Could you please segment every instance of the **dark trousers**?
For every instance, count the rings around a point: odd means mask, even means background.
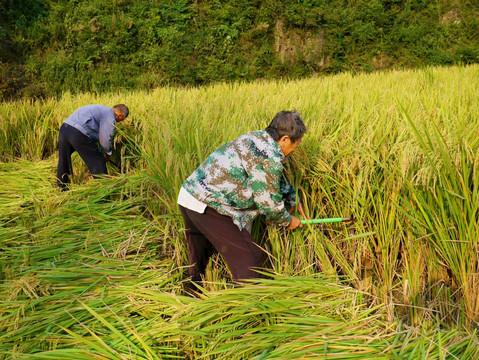
[[[75,128],[67,124],[63,123],[60,129],[58,142],[59,152],[59,157],[57,171],[57,177],[58,185],[65,190],[70,182],[70,176],[72,173],[72,167],[71,156],[76,150],[87,166],[90,172],[93,176],[98,175],[107,174],[106,160],[103,154],[99,148],[96,140],[91,139]]]
[[[205,213],[201,214],[183,207],[179,206],[183,217],[186,229],[186,237],[188,246],[189,272],[192,281],[201,282],[201,275],[204,275],[209,259],[215,251],[219,252],[225,260],[234,280],[257,278],[259,274],[253,270],[264,266],[264,252],[255,242],[250,233],[244,229],[242,231],[235,225],[230,217],[220,214],[210,207],[206,208]]]

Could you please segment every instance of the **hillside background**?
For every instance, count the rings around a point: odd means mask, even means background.
[[[440,0],[436,1],[414,0],[351,0],[347,1],[305,0],[223,0],[168,1],[150,0],[43,0],[0,0],[0,101],[23,97],[52,97],[66,92],[101,92],[116,89],[149,89],[165,85],[199,85],[222,81],[250,81],[256,79],[293,78],[350,71],[355,72],[370,72],[384,69],[422,67],[432,65],[470,64],[479,62],[479,1]]]

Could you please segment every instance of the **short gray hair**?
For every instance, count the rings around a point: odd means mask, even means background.
[[[127,106],[123,104],[118,104],[114,106],[113,105],[113,109],[117,109],[123,116],[123,118],[126,118],[128,116],[129,112],[129,110]]]
[[[265,130],[272,136],[275,141],[278,141],[281,137],[285,136],[289,136],[289,137],[293,143],[301,139],[304,134],[306,133],[307,129],[299,113],[295,111],[281,111],[274,117],[270,124]]]

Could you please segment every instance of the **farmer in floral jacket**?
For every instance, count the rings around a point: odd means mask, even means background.
[[[295,210],[295,190],[284,182],[282,160],[299,146],[306,129],[303,121],[298,113],[284,110],[276,115],[266,130],[251,131],[217,149],[193,172],[183,184],[178,197],[178,204],[185,223],[190,268],[189,273],[193,282],[200,282],[210,257],[216,250],[223,256],[234,280],[254,278],[259,276],[255,269],[263,266],[263,252],[248,231],[254,218],[260,214],[265,215],[267,221],[291,229],[302,227],[300,220],[289,212],[285,205],[289,205],[291,213]],[[304,216],[301,206],[298,203],[298,212]]]

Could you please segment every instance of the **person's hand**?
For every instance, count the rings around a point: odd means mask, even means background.
[[[108,162],[110,159],[111,155],[109,155],[105,153],[104,156],[105,156],[105,160]]]
[[[297,211],[301,216],[306,218],[303,208],[301,203],[300,203],[296,206],[292,206],[289,211],[290,214],[293,214],[297,209]]]
[[[303,227],[303,225],[299,219],[297,217],[293,216],[292,215],[292,219],[290,224],[287,228],[287,229],[292,230],[299,227]]]

